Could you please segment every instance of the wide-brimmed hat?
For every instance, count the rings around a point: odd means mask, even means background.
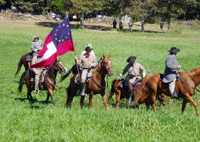
[[[34,35],[33,38],[36,39],[34,38],[39,38],[39,36],[38,35]]]
[[[84,47],[90,47],[92,51],[93,47],[91,43],[88,43],[88,45]]]
[[[135,61],[136,59],[136,57],[134,56],[130,56],[126,61],[129,63],[131,63]]]
[[[172,49],[167,52],[177,53],[175,52],[180,52],[180,50],[175,47],[171,47],[171,48]]]
[[[89,51],[93,50],[88,46],[84,49],[87,51],[88,50]]]

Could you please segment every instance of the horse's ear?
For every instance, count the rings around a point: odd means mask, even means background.
[[[110,57],[110,53],[108,57],[109,59]]]
[[[103,53],[103,59],[107,58],[106,57]]]

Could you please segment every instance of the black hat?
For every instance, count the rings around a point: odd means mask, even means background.
[[[136,59],[136,57],[134,56],[130,56],[126,61],[129,63],[131,63],[135,61]]]
[[[170,52],[175,53],[176,52],[180,52],[180,50],[175,47],[171,47],[171,50],[167,51]]]
[[[92,49],[88,46],[84,49],[87,50],[91,51]]]

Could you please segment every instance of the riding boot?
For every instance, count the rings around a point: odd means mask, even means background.
[[[80,83],[81,91],[80,89],[80,94],[81,96],[85,96],[85,87],[84,83]]]
[[[128,91],[129,93],[129,95],[128,104],[132,104],[132,91]]]
[[[178,98],[178,96],[176,92],[176,88],[175,87],[173,94],[172,93],[171,98]]]
[[[35,91],[34,91],[37,95],[39,93],[39,89],[38,85],[39,83],[39,79],[35,79]]]

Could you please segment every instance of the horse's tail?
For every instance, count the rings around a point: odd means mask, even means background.
[[[23,83],[25,75],[29,72],[27,71],[25,71],[21,76],[18,89],[20,92],[22,91]]]
[[[108,100],[110,100],[112,97],[114,93],[114,85],[118,80],[119,79],[114,79],[112,82],[112,84],[109,96]]]
[[[58,82],[61,82],[71,74],[71,72],[74,72],[74,70],[76,67],[76,65],[72,66],[72,68],[63,76],[62,76],[60,81]]]
[[[140,98],[143,91],[145,87],[146,83],[153,74],[150,73],[146,75],[143,79],[141,83],[141,87],[136,95],[135,99],[134,100],[134,105],[136,106],[138,102],[138,101]]]
[[[15,74],[15,76],[18,74],[21,68],[22,64],[22,56],[21,59],[19,61],[17,70]]]

